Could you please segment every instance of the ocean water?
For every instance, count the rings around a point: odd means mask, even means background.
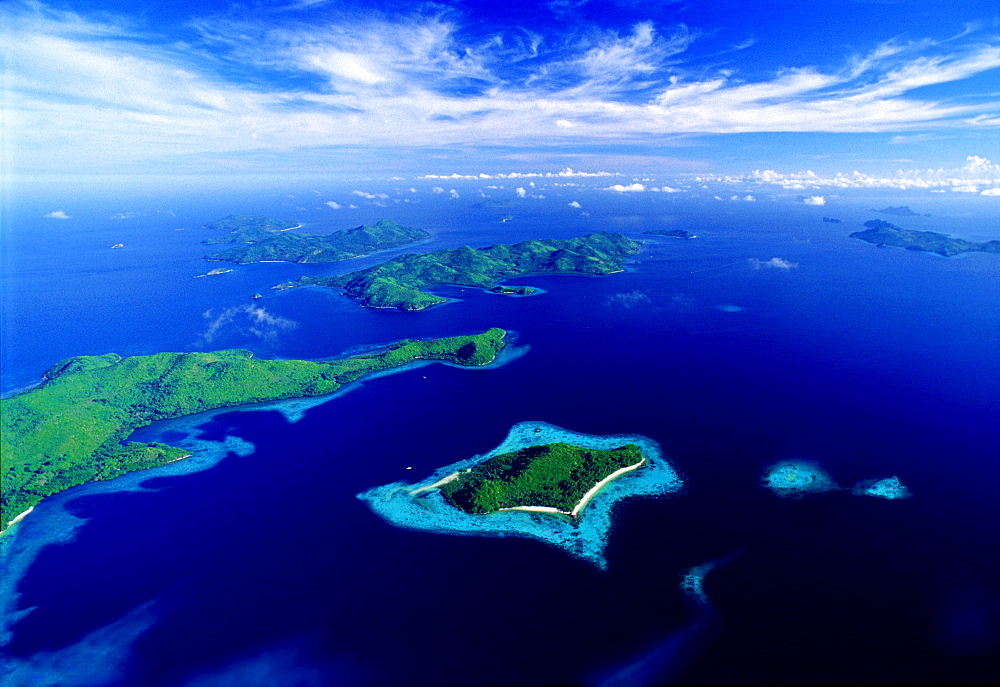
[[[8,394],[35,384],[48,366],[69,355],[247,347],[262,356],[321,358],[409,337],[448,336],[498,326],[514,331],[524,354],[489,370],[430,365],[363,382],[321,405],[252,408],[163,423],[142,431],[142,437],[196,443],[198,456],[165,468],[70,490],[41,504],[1,542],[4,684],[210,685],[739,682],[996,678],[1000,656],[1000,525],[994,506],[1000,478],[1000,257],[980,253],[951,258],[874,246],[846,237],[883,206],[906,204],[932,217],[888,218],[898,225],[983,239],[1000,238],[994,199],[846,195],[815,209],[785,197],[738,204],[674,194],[627,199],[574,189],[589,216],[566,209],[569,195],[503,209],[439,198],[337,214],[318,206],[351,190],[332,187],[118,195],[86,189],[20,192],[3,233],[2,389]],[[499,445],[514,424],[536,420],[586,434],[641,434],[654,440],[685,480],[683,493],[619,503],[605,553],[606,571],[531,539],[457,536],[393,528],[355,496],[381,484],[414,480]],[[202,224],[231,213],[300,218],[315,232],[389,218],[436,233],[422,250],[615,230],[647,242],[625,272],[601,278],[534,276],[513,280],[545,291],[518,299],[457,287],[439,291],[456,301],[417,314],[364,310],[331,289],[268,290],[268,286],[305,274],[335,274],[368,265],[401,251],[330,266],[252,265],[206,279]],[[767,468],[788,460],[815,463],[845,490],[781,499],[762,484]],[[908,486],[913,498],[893,501],[851,494],[856,482],[894,476]],[[692,603],[681,587],[685,572],[720,560],[702,580],[707,606]],[[659,227],[692,229],[694,241],[641,236]],[[71,220],[41,219],[61,206]],[[768,266],[776,256],[794,267]]]

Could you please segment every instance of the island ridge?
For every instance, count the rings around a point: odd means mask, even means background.
[[[123,442],[137,429],[158,420],[182,417],[209,410],[292,398],[324,396],[370,373],[398,368],[416,361],[443,361],[465,366],[480,366],[492,362],[505,345],[506,331],[495,328],[480,334],[422,341],[406,340],[391,344],[386,350],[332,361],[262,360],[245,350],[186,353],[163,353],[122,358],[114,354],[68,358],[46,371],[43,385],[0,401],[0,449],[3,455],[3,489],[0,516],[3,526],[47,496],[88,481],[106,480],[128,472],[160,465],[191,455],[188,451],[160,443]]]
[[[935,232],[908,230],[900,228],[888,222],[876,219],[863,223],[868,229],[850,234],[850,236],[879,246],[891,246],[905,248],[911,250],[931,252],[948,257],[968,252],[1000,253],[1000,241],[972,242]]]

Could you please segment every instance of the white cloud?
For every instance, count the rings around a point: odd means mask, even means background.
[[[803,203],[814,206],[822,206],[826,204],[826,200],[824,196],[815,195],[813,196],[806,197],[803,199]]]
[[[380,193],[369,193],[364,191],[358,190],[353,190],[352,194],[371,200],[383,200],[388,198],[387,194],[379,192]]]
[[[438,194],[444,193],[445,189],[444,188],[439,186],[436,186],[431,189],[433,193]]]
[[[454,199],[459,199],[460,195],[456,189],[450,189],[449,193],[450,197]]]
[[[45,218],[58,219],[71,219],[63,210],[57,210],[48,213],[44,215]]]
[[[568,203],[569,206],[575,208],[579,209],[583,207],[582,206],[578,201],[575,200]]]
[[[962,185],[958,186],[954,186],[952,189],[953,192],[972,193],[978,193],[978,187],[974,185]]]
[[[205,343],[211,344],[221,337],[255,338],[267,343],[274,343],[281,332],[298,328],[298,323],[290,319],[269,313],[265,308],[252,305],[242,305],[229,308],[216,315],[212,309],[203,313],[203,318],[209,322],[201,337]]]
[[[519,187],[515,189],[517,196],[521,198],[525,198],[527,196],[527,192],[525,188],[523,187]]]
[[[111,215],[109,219],[114,220],[125,220],[138,218],[146,215],[146,213],[139,211],[129,211],[125,212],[121,212]]]
[[[622,193],[629,192],[642,192],[646,191],[646,187],[642,184],[637,182],[629,185],[615,184],[601,190],[605,190]]]
[[[343,206],[340,204],[334,201],[328,201],[324,203],[332,209],[336,210],[340,210]]]
[[[775,257],[769,260],[764,261],[754,258],[750,258],[748,261],[751,266],[755,269],[769,268],[778,269],[789,270],[799,267],[798,263],[794,263],[785,259],[779,257]]]
[[[994,187],[994,188],[983,190],[980,195],[987,196],[1000,196],[1000,187]]]

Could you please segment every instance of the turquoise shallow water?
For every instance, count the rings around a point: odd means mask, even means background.
[[[285,189],[271,193],[82,200],[66,210],[79,224],[38,219],[55,206],[25,207],[3,239],[3,389],[35,384],[46,367],[69,354],[248,347],[263,356],[320,358],[408,337],[446,336],[501,326],[516,332],[520,355],[483,371],[430,365],[365,382],[329,401],[221,413],[143,430],[143,437],[198,442],[198,458],[104,484],[82,486],[46,501],[2,541],[5,667],[14,675],[139,685],[218,684],[267,675],[266,684],[399,684],[418,676],[427,683],[596,683],[636,662],[684,681],[974,679],[995,675],[1000,598],[995,511],[1000,323],[1000,260],[990,255],[939,256],[881,249],[845,237],[876,207],[905,204],[933,214],[915,228],[955,232],[974,224],[978,240],[998,237],[990,208],[922,198],[841,198],[816,212],[785,201],[740,208],[677,198],[593,201],[591,217],[564,214],[564,198],[513,212],[516,220],[499,225],[491,212],[439,202],[393,214],[379,207],[332,229],[377,219],[383,214],[438,233],[434,247],[616,229],[649,241],[626,272],[605,278],[523,277],[513,281],[543,288],[537,297],[509,298],[470,289],[443,289],[455,302],[420,313],[371,312],[321,288],[275,293],[267,287],[304,273],[331,274],[348,266],[255,265],[204,280],[200,224],[235,211],[299,217]],[[514,425],[532,420],[590,435],[641,435],[658,444],[686,487],[667,496],[623,500],[614,506],[603,555],[607,570],[532,538],[455,536],[395,527],[373,513],[357,494],[424,475],[496,449]],[[861,498],[843,490],[783,500],[763,485],[768,469],[786,461],[815,464],[840,487],[896,475],[913,495],[908,499]],[[691,607],[681,586],[686,571],[724,558],[699,587],[714,609],[711,630],[688,642],[703,611]],[[669,666],[641,659],[674,635],[685,637]],[[654,226],[688,227],[700,237],[689,242],[641,236]],[[103,218],[131,208],[149,213],[133,225]],[[797,267],[765,267],[775,256]]]

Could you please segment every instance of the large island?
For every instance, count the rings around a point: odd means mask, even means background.
[[[467,246],[421,254],[407,254],[370,268],[334,277],[305,277],[273,287],[279,290],[308,285],[315,285],[345,289],[347,295],[358,300],[366,307],[417,310],[447,302],[447,298],[423,292],[428,288],[444,285],[455,285],[482,288],[496,292],[529,295],[535,291],[529,287],[497,286],[498,281],[521,275],[542,274],[605,275],[623,270],[625,257],[637,254],[642,244],[617,233],[599,232],[587,236],[564,240],[534,240],[511,245],[499,245],[476,249]]]
[[[491,452],[444,467],[416,485],[400,481],[358,494],[379,516],[400,527],[453,534],[527,537],[540,540],[604,568],[606,564],[603,554],[611,524],[613,506],[623,499],[638,496],[658,496],[679,491],[683,482],[652,440],[640,435],[597,436],[574,432],[541,422],[526,422],[515,425],[505,440]]]
[[[880,247],[887,246],[902,247],[910,250],[931,252],[948,257],[968,252],[1000,253],[1000,241],[972,242],[935,232],[902,229],[888,222],[876,219],[864,223],[868,229],[850,234],[850,236],[876,245]]]
[[[258,233],[238,232],[229,237],[234,242],[238,241],[249,243],[205,256],[207,260],[223,261],[241,264],[269,262],[322,263],[340,261],[363,256],[379,250],[394,248],[430,238],[431,234],[423,230],[400,225],[388,219],[384,219],[371,226],[364,225],[323,235],[301,233],[265,231],[263,235]],[[246,218],[253,220],[269,218]]]
[[[246,350],[187,353],[163,353],[125,358],[112,354],[74,357],[60,362],[46,372],[42,386],[0,401],[0,450],[3,456],[1,520],[4,526],[45,497],[89,481],[110,479],[132,471],[162,465],[190,455],[186,450],[160,443],[125,442],[131,433],[155,421],[181,417],[210,410],[278,400],[328,395],[368,374],[398,368],[419,361],[443,361],[464,366],[480,366],[493,362],[504,345],[506,331],[492,328],[481,334],[423,341],[407,340],[392,344],[385,350],[333,361],[259,360]]]

